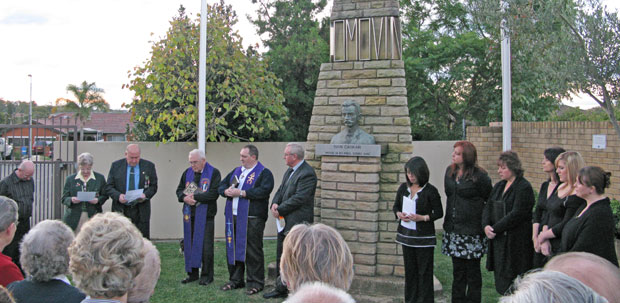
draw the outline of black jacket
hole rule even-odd
[[[136,186],[143,189],[146,200],[137,204],[139,210],[141,222],[149,222],[151,212],[150,201],[157,192],[158,188],[158,181],[155,166],[152,162],[144,159],[140,159],[138,164],[140,168],[140,175],[139,182]],[[108,176],[106,187],[105,187],[107,195],[112,199],[112,211],[123,212],[126,206],[118,201],[121,194],[125,194],[127,185],[127,160],[123,158],[112,163]]]
[[[205,192],[198,192],[194,193],[194,199],[200,203],[208,205],[207,214],[207,218],[214,218],[217,213],[217,209],[218,189],[220,184],[221,178],[221,174],[217,168],[213,167],[211,178],[208,190]],[[186,178],[186,174],[189,168],[183,172],[179,183],[176,190],[176,194],[178,198],[178,202],[183,203],[185,202],[183,200],[186,195],[183,192],[185,188]],[[194,172],[194,180],[200,180],[201,174]],[[195,216],[195,206],[191,206],[191,216]]]
[[[301,166],[293,173],[289,180],[286,180],[286,173],[284,176],[281,184],[273,198],[272,203],[278,205],[277,209],[280,215],[284,217],[286,223],[282,233],[286,235],[294,225],[302,223],[313,223],[314,217],[314,200],[317,182],[317,177],[315,171],[305,160]]]
[[[268,214],[269,197],[274,187],[274,176],[268,168],[264,168],[262,172],[258,176],[253,187],[245,191],[246,193],[246,197],[249,201],[249,216],[255,216],[267,220]],[[223,180],[221,180],[218,192],[223,197],[227,199],[229,198],[223,192],[231,186],[231,179],[235,170],[234,168]]]
[[[493,228],[496,235],[494,239],[489,241],[490,247],[487,262],[487,269],[491,271],[496,270],[504,276],[513,278],[531,269],[532,265],[533,245],[531,238],[532,232],[532,209],[535,202],[534,193],[530,183],[524,177],[517,177],[508,190],[504,192],[507,181],[503,180],[496,183],[483,212],[482,227],[489,225]],[[501,259],[502,268],[494,268],[494,259]]]
[[[483,208],[488,198],[492,188],[491,181],[486,172],[476,168],[472,177],[456,181],[456,177],[449,176],[450,166],[446,170],[444,181],[445,192],[447,196],[446,210],[445,214],[443,227],[446,232],[451,232],[466,235],[479,235],[483,234],[481,223]]]
[[[576,215],[567,222],[563,230],[561,238],[561,252],[567,252],[574,251],[591,253],[606,259],[618,267],[618,259],[615,251],[614,228],[615,230],[613,215],[609,198],[605,198],[594,203],[581,216],[577,216],[586,208],[585,204],[578,208]]]
[[[443,210],[439,193],[436,187],[428,183],[417,193],[418,197],[416,204],[416,213],[419,215],[429,215],[429,221],[416,222],[416,230],[411,230],[406,228],[399,224],[397,237],[396,241],[402,244],[412,246],[423,246],[436,245],[434,221],[443,216]],[[397,192],[395,202],[392,209],[396,217],[396,212],[402,212],[403,197],[408,197],[410,194],[407,183],[402,183]],[[399,236],[403,235],[407,237]]]

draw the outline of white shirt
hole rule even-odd
[[[241,169],[241,174],[239,178],[239,183],[237,187],[237,188],[241,189],[242,188],[246,178],[249,173],[250,172],[256,167],[256,163],[254,166],[248,169],[247,169],[242,166]],[[237,210],[238,206],[239,196],[238,197],[234,197],[232,201],[233,203],[233,207],[232,205],[233,211],[233,215],[236,216],[237,214]]]

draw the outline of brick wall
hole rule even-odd
[[[512,149],[517,152],[522,162],[526,178],[531,182],[534,189],[538,191],[542,182],[547,179],[547,175],[542,171],[543,150],[549,147],[558,146],[565,149],[579,152],[584,158],[586,165],[601,166],[604,170],[612,172],[611,186],[605,192],[611,197],[620,199],[620,142],[610,122],[512,122]],[[494,182],[498,181],[496,161],[502,150],[502,128],[489,126],[476,126],[467,128],[467,138],[477,147],[479,164],[488,171]],[[606,149],[592,149],[592,135],[602,134],[607,136]]]

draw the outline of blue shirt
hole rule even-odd
[[[140,174],[140,168],[138,163],[135,167],[134,172],[134,179],[136,188],[134,189],[137,189],[141,186],[139,186]],[[129,191],[129,184],[131,169],[132,167],[128,165],[127,164],[126,181],[126,192]]]

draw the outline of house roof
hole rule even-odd
[[[84,121],[83,127],[85,130],[90,129],[101,132],[104,134],[125,134],[128,124],[130,128],[134,125],[131,119],[131,113],[96,113],[92,112],[88,120]],[[36,122],[47,125],[55,125],[62,124],[66,126],[67,122],[72,125],[75,120],[73,120],[74,113],[68,112],[66,113],[56,113],[51,115],[46,119],[40,119]],[[78,119],[77,123],[79,127],[80,122]],[[63,120],[63,122],[58,122]]]

